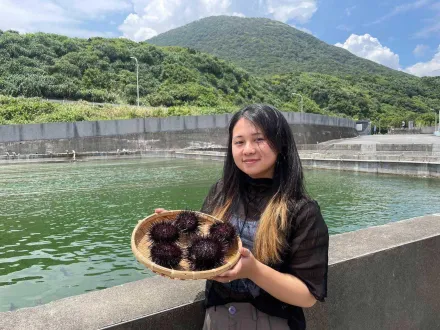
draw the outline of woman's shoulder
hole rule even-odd
[[[323,218],[320,207],[317,201],[309,197],[303,197],[302,199],[292,202],[289,209],[291,215],[292,227],[296,228],[304,226],[307,223],[309,226],[312,222],[316,226],[321,226],[327,228],[327,227]]]
[[[311,198],[307,196],[303,196],[302,198],[298,199],[293,199],[289,201],[288,206],[288,210],[291,216],[296,216],[299,214],[312,208],[313,209],[317,207],[319,208],[316,201]]]

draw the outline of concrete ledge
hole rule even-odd
[[[358,154],[398,154],[396,153],[405,154],[414,154],[433,155],[440,154],[440,139],[438,143],[420,143],[416,144],[400,143],[387,144],[361,143],[357,144],[353,143],[348,144],[338,143],[331,144],[327,142],[320,144],[306,144],[298,145],[298,150],[306,152],[312,152],[329,153],[333,154],[348,151],[352,153],[355,152]]]
[[[313,168],[348,171],[363,172],[382,174],[390,174],[440,178],[440,163],[424,162],[398,161],[388,160],[384,161],[380,160],[365,160],[343,159],[329,159],[307,158],[301,158],[302,163],[305,168]]]
[[[75,154],[75,156],[71,153],[49,154],[51,155],[42,154],[20,155],[12,157],[4,156],[0,156],[0,165],[9,165],[29,163],[48,163],[71,162],[94,161],[100,160],[101,161],[128,159],[157,158],[176,158],[195,159],[218,160],[224,160],[225,152],[205,151],[193,151],[171,150],[151,150],[147,151],[133,151],[111,152],[84,152]]]
[[[118,150],[133,150],[142,151],[168,149],[220,149],[225,147],[227,142],[226,128],[208,128],[202,129],[198,128],[193,130],[149,132],[145,132],[136,134],[113,135],[56,139],[45,139],[24,141],[0,142],[0,155],[4,155],[10,157],[15,155],[44,154],[50,154],[70,152],[74,150],[78,153],[83,152],[115,152]],[[316,143],[326,141],[332,139],[338,139],[356,136],[356,132],[354,128],[347,127],[310,125],[303,124],[297,125],[293,124],[291,128],[297,143]]]
[[[440,217],[432,215],[398,222],[333,236],[331,241],[329,294],[328,304],[321,304],[308,312],[310,329],[323,329],[322,324],[326,324],[326,329],[438,329],[440,325],[438,314],[440,310],[440,301],[438,297],[440,290],[440,255],[436,252],[440,247]]]
[[[440,177],[440,165],[439,158],[435,157],[420,157],[418,162],[407,159],[409,157],[382,156],[373,157],[369,156],[361,157],[365,159],[352,159],[353,157],[341,155],[336,159],[330,158],[332,155],[326,155],[327,158],[318,158],[324,156],[319,154],[315,155],[305,154],[301,151],[300,155],[302,164],[306,168],[313,168],[335,170],[363,172],[381,174],[389,174],[404,175],[426,177]],[[139,151],[127,151],[122,153],[112,152],[97,152],[79,153],[73,161],[73,154],[42,155],[33,155],[33,157],[22,155],[12,158],[0,157],[0,165],[8,165],[38,162],[70,162],[74,161],[107,160],[129,159],[158,157],[173,158],[206,160],[223,161],[225,156],[225,152],[205,151],[171,150],[153,150],[145,152]]]
[[[0,125],[0,143],[40,140],[74,139],[81,138],[107,136],[115,136],[151,133],[165,133],[182,131],[213,130],[219,130],[224,131],[233,115],[231,114],[221,114],[217,115],[183,116],[174,116],[162,118],[140,118],[124,120],[112,120],[68,122],[14,125]],[[290,125],[307,126],[328,126],[344,128],[351,128],[353,132],[352,136],[356,136],[355,129],[355,122],[349,119],[305,113],[282,112]]]
[[[15,329],[97,329],[111,325],[115,325],[171,309],[203,299],[204,289],[204,281],[182,281],[166,279],[159,276],[154,276],[143,280],[129,283],[111,288],[63,299],[42,306],[21,309],[13,312],[0,313],[0,329],[4,330]]]
[[[306,310],[307,321],[310,329],[439,329],[440,299],[440,253],[440,214],[411,219],[343,234],[330,236],[329,269],[329,296],[325,304],[318,303],[315,307]],[[12,330],[17,329],[97,329],[101,328],[122,330],[129,329],[201,329],[204,313],[201,301],[203,295],[204,281],[175,281],[156,276],[147,279],[103,290],[64,299],[45,305],[11,312],[0,313],[0,329]]]
[[[126,120],[116,120],[81,122],[16,125],[0,125],[0,156],[5,160],[13,160],[19,155],[51,155],[74,152],[78,153],[97,152],[101,153],[112,152],[119,150],[130,150],[143,152],[151,150],[200,149],[224,148],[227,141],[227,126],[233,114],[224,114],[220,115],[168,117],[164,118],[141,118]],[[355,122],[345,118],[330,117],[315,114],[283,112],[293,132],[297,144],[314,144],[330,140],[354,137],[358,135],[355,129]]]

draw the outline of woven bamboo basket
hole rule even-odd
[[[240,257],[239,248],[242,244],[239,236],[234,240],[225,256],[225,263],[221,266],[215,269],[200,271],[191,271],[187,260],[183,259],[175,269],[166,268],[153,262],[150,255],[151,240],[147,237],[151,226],[160,221],[168,221],[173,222],[180,210],[174,210],[172,211],[165,211],[159,214],[153,214],[140,221],[134,229],[132,233],[131,242],[131,246],[133,253],[138,261],[154,272],[174,279],[189,280],[209,279],[222,273],[233,267],[238,261]],[[209,215],[199,212],[195,212],[199,218],[201,223],[200,229],[203,234],[207,234],[211,225],[216,222],[221,222],[221,221]],[[186,235],[182,235],[179,239],[178,243],[184,250],[188,245],[189,241]]]

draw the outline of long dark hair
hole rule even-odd
[[[280,261],[280,253],[286,243],[285,239],[288,228],[288,213],[294,203],[307,196],[304,188],[302,167],[292,132],[288,123],[282,113],[273,106],[262,104],[254,104],[245,107],[235,113],[230,122],[229,127],[228,148],[223,170],[222,200],[214,211],[214,215],[227,220],[231,212],[244,196],[244,188],[247,175],[240,170],[235,163],[232,154],[232,146],[233,130],[236,124],[241,118],[245,118],[261,130],[271,147],[277,155],[273,179],[274,194],[261,216],[254,247],[256,257],[261,261],[267,263]]]

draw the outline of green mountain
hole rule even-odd
[[[148,40],[149,43],[162,46],[177,46],[188,47],[212,54],[221,58],[232,62],[254,74],[261,75],[267,75],[280,74],[288,72],[318,72],[332,75],[375,74],[402,76],[407,75],[368,60],[360,58],[342,48],[330,45],[311,35],[298,30],[284,23],[264,18],[247,18],[224,16],[216,16],[202,19],[164,33]]]

